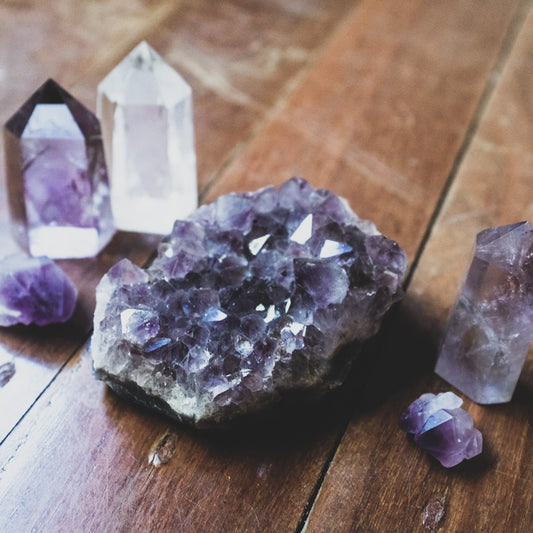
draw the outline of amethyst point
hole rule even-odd
[[[35,256],[44,255],[55,258],[95,256],[109,240],[113,232],[106,170],[99,124],[95,116],[53,80],[47,80],[8,121],[4,127],[7,184],[11,217],[15,236],[21,246]]]
[[[469,459],[481,453],[482,449],[482,434],[473,425],[472,417],[460,407],[462,400],[452,392],[447,392],[436,395],[430,393],[424,394],[412,403],[401,417],[400,424],[401,429],[414,435],[414,441],[447,468],[454,466],[465,459]]]
[[[478,234],[473,258],[463,286],[449,318],[435,372],[474,401],[483,404],[507,402],[512,396],[533,337],[533,228],[529,222],[524,222],[485,230]]]

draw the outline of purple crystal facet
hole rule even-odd
[[[414,435],[415,442],[434,457],[444,466],[448,468],[456,465],[465,459],[471,458],[481,453],[482,449],[482,434],[473,425],[472,417],[460,407],[463,400],[451,392],[437,394],[425,393],[412,403],[401,417],[400,424],[401,429]]]
[[[449,318],[442,346],[435,370],[437,374],[456,387],[474,401],[484,404],[500,403],[510,400],[515,388],[533,336],[533,227],[528,221],[486,230],[478,234],[473,260],[466,276],[465,282]]]
[[[30,257],[24,254],[15,254],[0,260],[0,326],[10,326],[16,324],[26,324],[34,323],[40,326],[58,322],[65,322],[71,317],[75,307],[77,295],[76,289],[70,280],[64,273],[53,261],[46,257]]]
[[[19,243],[34,256],[46,255],[54,258],[94,256],[107,243],[113,232],[107,175],[98,120],[92,113],[52,80],[47,80],[8,121],[4,128],[7,180],[11,216],[16,237]]]
[[[340,347],[349,341],[362,341],[375,334],[386,310],[402,296],[400,285],[406,270],[406,255],[396,243],[379,234],[372,223],[358,219],[345,201],[325,190],[316,190],[303,179],[292,179],[277,189],[271,186],[255,192],[222,196],[212,204],[200,207],[187,220],[177,221],[169,238],[160,245],[156,261],[145,272],[124,259],[112,268],[98,286],[92,351],[96,375],[120,392],[197,426],[224,421],[279,400],[287,391],[301,390],[322,392],[340,384],[351,363],[336,356]]]

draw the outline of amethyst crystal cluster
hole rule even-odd
[[[0,260],[0,326],[10,326],[16,324],[27,324],[34,323],[41,326],[57,322],[64,322],[70,318],[75,308],[77,293],[76,289],[70,280],[59,267],[53,261],[46,257],[30,257],[22,253],[12,255]]]
[[[444,466],[449,468],[456,465],[465,459],[471,458],[481,453],[482,449],[482,434],[473,425],[472,417],[460,407],[464,401],[452,392],[447,392],[436,395],[431,393],[423,394],[409,406],[407,410],[402,416],[400,422],[401,429],[414,435],[414,441],[434,457]]]
[[[489,229],[478,234],[473,260],[466,276],[465,283],[451,312],[435,372],[476,402],[486,404],[505,402],[511,399],[533,338],[533,227],[528,221]]]
[[[196,210],[187,220],[177,221],[169,238],[160,245],[158,256],[148,270],[142,270],[125,259],[114,266],[98,285],[92,348],[95,374],[120,393],[199,427],[228,420],[280,400],[287,391],[311,391],[320,393],[341,383],[357,350],[356,345],[340,358],[338,348],[350,341],[362,342],[377,332],[383,315],[401,295],[400,285],[406,271],[406,254],[397,244],[380,234],[371,222],[360,220],[351,210],[346,201],[325,190],[316,190],[303,179],[291,179],[279,188],[268,187],[252,193],[230,194]]]

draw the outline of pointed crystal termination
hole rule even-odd
[[[451,392],[447,392],[436,395],[431,393],[423,394],[411,404],[401,418],[399,428],[414,435],[414,442],[438,460],[444,467],[449,468],[456,465],[465,459],[469,459],[481,453],[483,440],[480,431],[473,427],[472,417],[460,407],[463,403],[461,398]]]
[[[75,307],[77,296],[77,290],[63,271],[50,259],[46,257],[31,257],[21,253],[12,255],[0,260],[0,326],[10,326],[16,324],[28,324],[33,323],[42,326],[53,323],[67,321],[72,315]]]
[[[406,254],[397,244],[380,234],[372,223],[358,218],[344,200],[325,190],[316,190],[303,179],[291,179],[278,189],[270,186],[255,192],[227,195],[196,210],[186,221],[177,221],[168,240],[160,245],[158,257],[146,271],[123,259],[104,276],[98,287],[91,349],[96,375],[121,394],[199,427],[228,421],[279,401],[287,395],[319,395],[341,383],[362,342],[376,333],[385,312],[402,296],[401,283],[407,268]],[[351,348],[342,352],[339,347],[353,340]]]
[[[436,373],[476,402],[483,404],[503,403],[510,400],[515,388],[533,337],[533,228],[528,221],[489,229],[478,233],[473,259],[461,291],[449,317],[440,354],[435,369]]]
[[[106,157],[110,173],[112,208],[116,227],[124,230],[165,234],[171,232],[174,221],[178,218],[183,219],[198,206],[191,87],[145,42],[141,42],[98,86],[97,114],[101,120]]]
[[[107,244],[114,231],[112,222],[107,175],[99,124],[97,118],[79,102],[52,80],[47,80],[4,125],[7,184],[11,217],[16,238],[22,247],[35,256],[45,255],[55,258],[73,258],[94,256]]]

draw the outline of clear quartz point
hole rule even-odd
[[[183,219],[197,207],[197,188],[191,87],[145,42],[141,42],[126,58],[111,71],[98,87],[97,112],[102,124],[105,153],[110,175],[112,209],[116,227],[123,230],[165,234],[171,232],[175,219]]]

